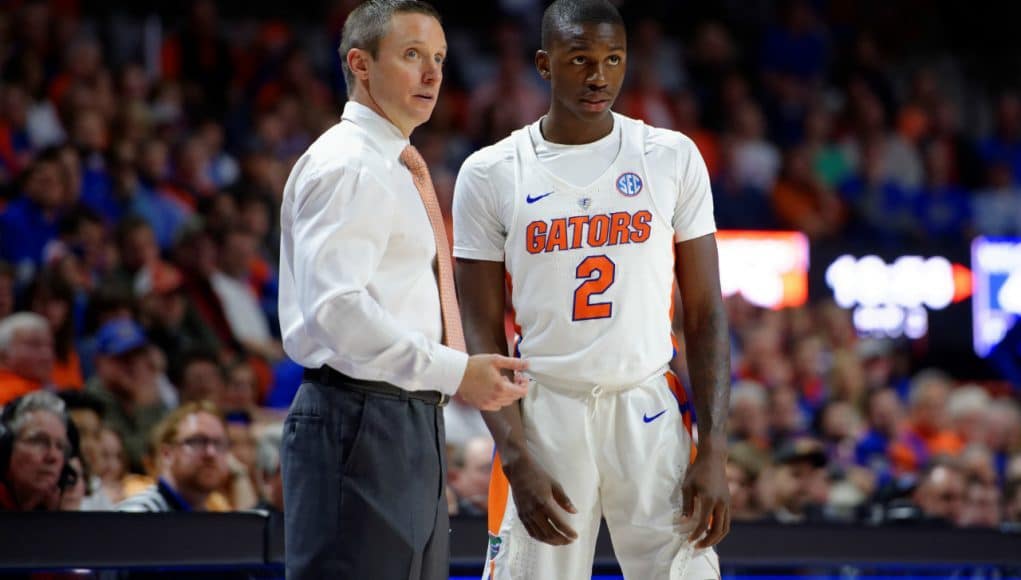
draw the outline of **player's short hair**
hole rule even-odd
[[[598,24],[607,23],[624,27],[624,21],[616,7],[607,0],[556,0],[544,12],[541,27],[541,45],[544,50],[548,50],[551,46],[555,33],[560,31],[569,26],[581,24]]]
[[[353,47],[368,51],[373,58],[377,58],[380,41],[387,35],[393,15],[405,13],[415,13],[427,15],[441,21],[438,11],[429,3],[419,0],[368,0],[360,5],[351,12],[345,22],[338,51],[349,98],[352,94],[355,86],[355,78],[347,63],[347,54]]]

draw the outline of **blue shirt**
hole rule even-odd
[[[59,215],[48,219],[41,206],[23,196],[11,202],[0,216],[0,259],[22,268],[26,263],[37,268],[42,262],[45,245],[57,237]]]

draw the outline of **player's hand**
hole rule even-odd
[[[551,545],[566,545],[577,539],[578,535],[567,523],[560,510],[573,514],[578,512],[560,485],[549,476],[547,472],[529,459],[523,459],[503,468],[509,481],[518,515],[529,534],[535,539]]]
[[[510,374],[526,370],[527,362],[521,359],[492,354],[469,356],[468,364],[457,393],[467,403],[483,411],[495,411],[518,400],[527,393],[527,383],[507,378]]]
[[[730,498],[725,469],[725,451],[706,447],[705,451],[700,447],[697,457],[687,470],[682,487],[683,506],[682,511],[682,519],[696,518],[696,523],[688,538],[689,542],[696,542],[696,548],[703,549],[716,545],[726,536],[730,528]]]

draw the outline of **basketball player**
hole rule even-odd
[[[713,548],[729,531],[729,498],[725,475],[725,419],[728,406],[729,348],[720,288],[711,193],[706,167],[693,142],[682,134],[648,126],[610,111],[622,85],[627,57],[624,25],[617,11],[607,0],[557,0],[544,12],[541,49],[536,56],[537,71],[551,83],[551,106],[543,119],[470,156],[457,178],[454,203],[455,254],[465,330],[469,352],[499,352],[507,345],[504,337],[505,279],[510,292],[518,335],[517,352],[530,361],[530,390],[521,403],[484,416],[498,448],[490,494],[490,544],[486,570],[497,578],[590,578],[600,519],[605,517],[623,573],[628,579],[719,578],[719,565]],[[667,371],[675,346],[671,332],[672,291],[676,281],[682,298],[685,336],[699,429],[697,454],[690,435],[691,408],[678,379]]]

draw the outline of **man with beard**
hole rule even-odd
[[[204,401],[184,404],[168,416],[157,428],[156,439],[159,449],[160,476],[156,484],[143,492],[127,499],[118,505],[118,511],[148,512],[203,511],[211,493],[222,487],[228,478],[228,454],[229,444],[224,420],[213,404]]]

